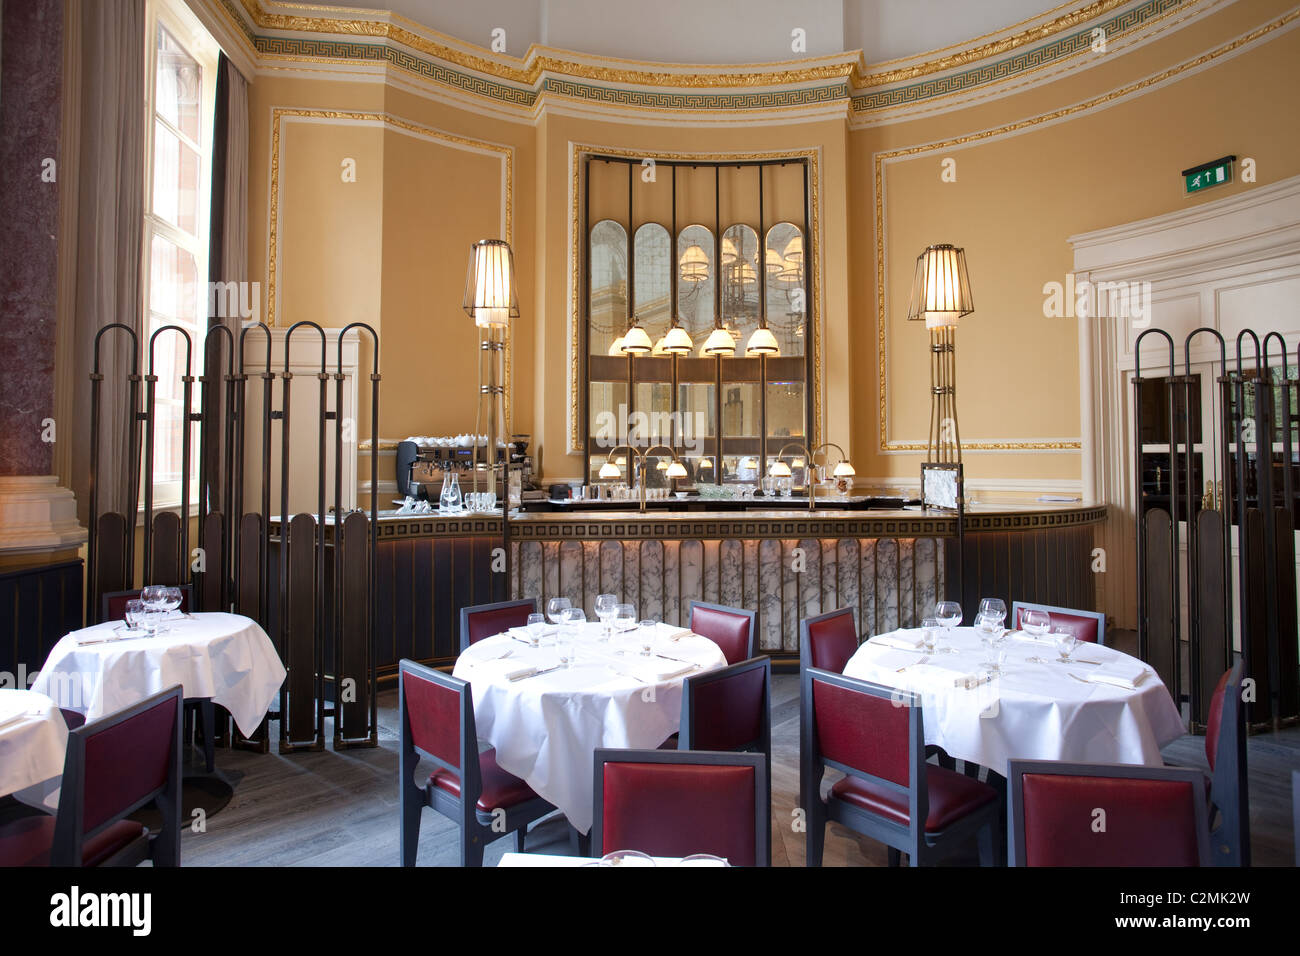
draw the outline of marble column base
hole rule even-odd
[[[36,556],[43,553],[76,549],[87,541],[87,531],[78,523],[75,497],[71,490],[59,486],[55,475],[39,476],[0,476],[0,557],[27,555]]]

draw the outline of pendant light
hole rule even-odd
[[[759,289],[760,295],[760,312],[759,325],[751,335],[746,347],[746,356],[779,356],[779,346],[773,334],[767,326],[767,279],[765,274]],[[758,167],[759,192],[759,223],[758,240],[766,250],[767,242],[765,228],[763,180],[763,165]],[[775,254],[775,249],[767,251],[769,257]],[[749,268],[747,260],[744,267]],[[778,261],[782,257],[776,256]]]

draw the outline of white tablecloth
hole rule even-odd
[[[225,613],[201,613],[168,621],[169,631],[158,636],[111,640],[80,645],[77,641],[117,636],[121,622],[107,622],[66,635],[54,647],[31,688],[52,697],[59,706],[85,714],[91,721],[136,703],[173,685],[181,684],[185,698],[208,698],[229,710],[243,735],[253,734],[278,693],[286,672],[269,638],[256,622],[244,616]]]
[[[57,808],[58,783],[63,771],[68,732],[63,716],[51,698],[43,694],[28,690],[0,689],[0,795],[14,794],[17,798],[34,805],[42,805],[52,810]],[[48,781],[54,781],[48,788],[39,786]]]
[[[677,662],[640,656],[636,637],[597,641],[601,625],[592,622],[584,626],[575,666],[511,682],[501,672],[511,661],[550,667],[557,651],[552,645],[534,649],[504,634],[473,644],[457,661],[453,673],[472,685],[478,736],[496,748],[498,765],[526,781],[542,797],[563,811],[578,832],[589,833],[593,820],[593,754],[597,748],[654,749],[679,729],[683,677],[724,666],[726,658],[715,643],[695,634],[674,641],[663,635],[655,641],[655,652],[698,665],[688,673],[660,681],[624,676],[633,668],[656,662],[669,671]],[[493,660],[508,650],[512,653],[504,661]]]
[[[973,628],[954,628],[950,645],[959,648],[958,654],[931,654],[925,664],[917,664],[923,654],[885,647],[871,641],[863,644],[846,665],[844,675],[920,693],[923,703],[925,743],[938,745],[954,758],[975,762],[1005,775],[1009,758],[1161,766],[1160,748],[1186,733],[1179,713],[1167,689],[1151,668],[1135,690],[1081,681],[1099,665],[1087,663],[1057,664],[1058,651],[1050,641],[1037,641],[1017,633],[1007,639],[1007,658],[1000,677],[970,689],[954,686],[955,678],[982,674],[983,648]],[[1078,644],[1072,657],[1105,665],[1142,663],[1111,648],[1093,644]],[[1028,657],[1046,658],[1049,663],[1029,663]],[[913,635],[919,631],[897,631],[894,636]]]

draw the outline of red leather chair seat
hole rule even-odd
[[[22,818],[0,828],[0,867],[21,866],[49,866],[55,828],[55,816],[40,815]],[[89,867],[98,866],[135,841],[147,838],[148,831],[142,824],[129,820],[122,820],[113,824],[83,843],[82,865]]]
[[[969,813],[997,799],[997,793],[992,787],[959,773],[932,765],[927,765],[928,815],[925,828],[926,832],[939,832]],[[893,793],[878,785],[859,777],[848,776],[834,785],[831,790],[832,797],[905,826],[909,823],[909,808],[906,795]]]
[[[495,749],[480,753],[480,769],[482,785],[482,792],[477,804],[478,809],[489,812],[496,808],[508,808],[536,798],[537,794],[524,781],[501,768],[496,760]],[[439,768],[429,777],[429,783],[454,797],[460,797],[461,783],[460,776],[445,768]]]

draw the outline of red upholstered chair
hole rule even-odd
[[[594,760],[594,814],[592,852],[595,857],[617,850],[637,850],[654,856],[680,857],[703,852],[723,857],[738,866],[769,866],[770,857],[769,836],[770,796],[764,758],[761,754],[696,751],[628,750],[596,749]]]
[[[728,664],[735,664],[752,658],[754,653],[756,612],[727,606],[699,601],[691,601],[689,626],[692,632],[710,639],[720,647]]]
[[[175,686],[123,710],[73,729],[69,734],[57,816],[26,816],[0,828],[0,866],[133,866],[149,858],[155,866],[180,866],[180,825],[182,696],[180,686]],[[151,835],[145,826],[126,817],[148,804],[154,804],[163,818],[159,833]]]
[[[535,598],[465,607],[460,610],[460,653],[464,652],[470,645],[486,638],[505,632],[508,628],[525,626],[529,615],[538,611]]]
[[[1204,784],[1201,774],[1194,769],[1116,765],[1090,765],[1059,762],[1010,760],[1008,784],[1010,794],[1009,861],[1016,866],[1181,866],[1190,867],[1210,865]]]
[[[1011,618],[1016,629],[1021,628],[1021,616],[1023,611],[1033,609],[1047,611],[1053,628],[1061,628],[1074,633],[1076,639],[1082,642],[1105,644],[1105,614],[1101,612],[1078,610],[1025,602],[1013,602]]]
[[[840,673],[858,647],[858,638],[852,608],[843,608],[802,620],[800,627],[800,666],[802,671],[810,667]]]
[[[827,822],[834,821],[889,846],[889,865],[898,865],[901,852],[907,852],[911,867],[935,862],[973,839],[977,840],[981,865],[993,866],[1001,810],[997,793],[991,786],[951,770],[926,763],[921,698],[914,694],[808,667],[801,676],[800,794],[807,813],[807,866],[821,866]],[[821,782],[827,766],[848,775],[832,786],[826,799],[821,796]]]
[[[527,824],[553,811],[554,807],[538,796],[523,780],[503,770],[497,763],[494,750],[479,753],[472,696],[467,682],[408,660],[401,660],[399,677],[400,753],[400,865],[414,867],[417,857],[421,811],[428,806],[461,825],[461,866],[482,866],[484,846],[507,833],[516,833],[516,849],[523,853]],[[415,783],[414,772],[421,756],[429,758],[435,767],[424,784]]]
[[[677,749],[685,751],[755,752],[763,755],[766,775],[771,778],[771,729],[770,706],[771,661],[766,655],[715,670],[690,676],[683,681],[682,711]]]
[[[1243,664],[1239,662],[1222,675],[1212,696],[1206,725],[1205,744],[1206,757],[1210,769],[1209,810],[1212,818],[1217,813],[1217,823],[1211,818],[1212,865],[1237,867],[1250,865],[1249,820],[1243,808],[1248,807],[1245,750],[1245,725],[1241,706],[1242,694]]]

